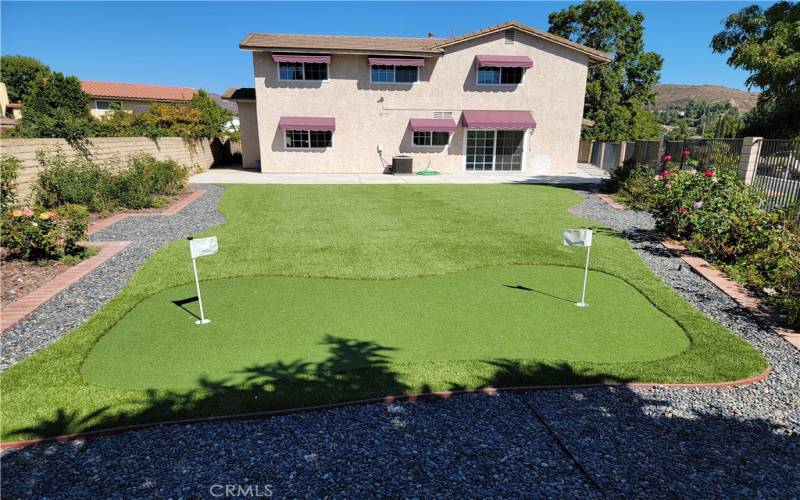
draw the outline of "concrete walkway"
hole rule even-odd
[[[608,173],[591,165],[579,164],[575,173],[568,174],[560,173],[512,173],[488,172],[445,174],[434,176],[408,175],[363,174],[273,173],[264,173],[238,168],[217,168],[192,176],[189,182],[201,184],[491,184],[506,183],[545,184],[598,184]]]

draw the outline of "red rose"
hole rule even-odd
[[[662,159],[664,162],[668,162],[672,160],[672,157],[670,155],[666,154],[667,155],[664,155]]]
[[[668,178],[670,176],[670,172],[668,170],[664,170],[663,172],[662,170],[661,177],[664,178]]]
[[[688,212],[689,211],[685,208],[684,207],[680,207],[679,210],[678,210],[681,215],[686,215]]]
[[[704,172],[705,177],[709,177],[709,178],[714,176],[714,171],[711,169],[706,169]]]
[[[683,150],[681,153],[681,157],[684,158],[688,158],[690,156],[690,152],[687,150]]]

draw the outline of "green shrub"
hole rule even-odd
[[[618,198],[629,207],[636,210],[649,210],[652,204],[652,195],[657,182],[654,177],[654,172],[649,166],[640,164],[634,166],[630,171],[626,179],[619,188],[618,193]]]
[[[147,184],[150,193],[156,195],[175,195],[181,192],[184,188],[188,179],[189,169],[172,160],[157,160],[148,154],[131,158],[128,171],[132,171],[143,178]]]
[[[87,159],[81,158],[67,159],[60,150],[52,154],[48,154],[41,151],[37,152],[37,158],[42,169],[39,174],[34,189],[34,197],[36,204],[48,208],[53,208],[67,204],[78,204],[88,206],[94,211],[104,211],[114,207],[108,192],[111,184],[110,174],[100,166]]]
[[[89,112],[89,97],[81,88],[79,80],[73,76],[66,76],[61,73],[55,72],[36,80],[24,102],[24,112],[18,129],[18,135],[25,137],[63,138],[72,141],[77,141],[84,138],[92,133],[95,127],[95,121]]]
[[[88,225],[88,212],[85,207],[74,205],[67,205],[56,210],[31,209],[27,208],[3,212],[2,217],[2,245],[10,251],[11,257],[33,261],[60,259],[69,256],[79,255],[85,250],[76,243],[83,239]]]
[[[6,211],[13,207],[16,202],[16,186],[18,173],[21,163],[17,158],[7,155],[0,155],[0,210]]]

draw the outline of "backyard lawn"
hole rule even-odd
[[[609,382],[715,382],[749,377],[766,369],[766,361],[756,350],[693,308],[652,274],[623,239],[594,222],[577,218],[567,211],[581,199],[568,188],[525,185],[455,186],[249,186],[229,186],[220,205],[227,221],[205,233],[218,236],[220,253],[198,259],[209,325],[194,325],[197,307],[186,240],[175,242],[152,257],[123,291],[89,321],[53,345],[1,374],[3,440],[46,436],[133,423],[298,407],[392,394],[499,386]],[[587,302],[591,307],[578,309],[584,249],[561,246],[562,229],[581,226],[595,228]]]

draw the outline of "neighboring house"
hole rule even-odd
[[[22,103],[10,103],[5,83],[0,82],[0,128],[14,128],[21,117]]]
[[[90,96],[90,109],[92,114],[97,117],[116,110],[124,110],[134,112],[143,112],[148,110],[151,104],[155,102],[178,103],[191,101],[197,90],[193,88],[140,84],[92,81],[84,80],[80,82],[82,90]]]
[[[412,156],[416,171],[426,167],[443,172],[482,171],[572,172],[576,168],[588,67],[612,60],[609,55],[515,21],[450,39],[266,34],[249,34],[239,47],[253,53],[255,89],[229,89],[224,97],[239,105],[244,167],[260,166],[262,172],[381,172],[396,154]]]

